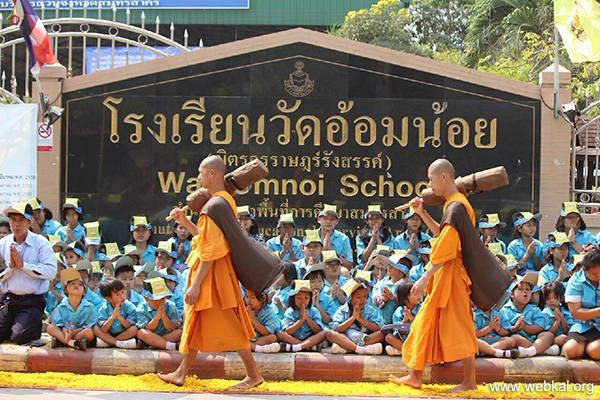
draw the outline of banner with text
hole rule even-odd
[[[47,10],[53,10],[58,6],[65,9],[72,7],[75,9],[83,9],[85,5],[88,10],[96,8],[100,6],[104,9],[111,9],[114,7],[118,9],[133,8],[156,9],[249,9],[249,0],[94,0],[31,0],[30,3],[35,9],[39,9],[43,7]],[[0,10],[10,9],[14,8],[13,1],[3,0],[0,3]]]

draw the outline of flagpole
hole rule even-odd
[[[37,85],[38,91],[38,99],[40,110],[43,116],[46,111],[46,106],[44,96],[41,85],[38,73],[33,74]]]
[[[554,42],[555,46],[554,69],[554,119],[558,118],[558,110],[559,78],[559,68],[558,45],[558,31],[555,24],[554,26]]]

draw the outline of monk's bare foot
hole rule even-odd
[[[235,385],[230,386],[229,389],[243,389],[241,390],[250,389],[256,387],[260,385],[264,382],[262,376],[260,376],[256,378],[251,378],[247,376],[244,379]]]
[[[403,377],[399,378],[392,376],[391,377],[392,382],[398,385],[407,385],[417,389],[420,389],[422,385],[422,380],[412,374],[410,374]]]
[[[177,386],[183,386],[185,378],[185,376],[180,376],[177,371],[167,374],[157,373],[157,376],[162,380],[167,383],[169,383],[173,384]]]
[[[467,383],[463,382],[461,384],[449,389],[443,391],[446,393],[459,393],[464,392],[470,390],[476,390],[478,386],[474,383]]]

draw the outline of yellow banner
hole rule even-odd
[[[560,33],[570,58],[572,62],[600,61],[600,4],[595,0],[554,0],[555,25]]]

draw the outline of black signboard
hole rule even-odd
[[[132,215],[147,214],[154,226],[155,240],[171,236],[171,226],[163,220],[173,206],[185,204],[185,196],[198,188],[197,173],[198,163],[209,154],[222,156],[231,170],[257,157],[271,170],[269,176],[236,197],[237,204],[250,206],[265,237],[275,236],[278,214],[294,212],[298,234],[317,224],[316,215],[324,203],[337,205],[340,213],[339,228],[355,239],[369,204],[380,204],[386,213],[387,223],[397,235],[403,228],[402,215],[392,209],[419,194],[427,185],[427,165],[438,157],[448,157],[460,176],[502,164],[509,174],[510,186],[470,197],[476,212],[498,212],[507,223],[514,210],[538,210],[540,103],[536,100],[449,78],[308,44],[298,43],[217,60],[66,94],[66,114],[63,124],[63,196],[80,197],[86,220],[100,220],[105,239],[123,244],[129,240],[128,222]],[[439,217],[441,206],[430,211]],[[502,234],[510,235],[511,223]]]

